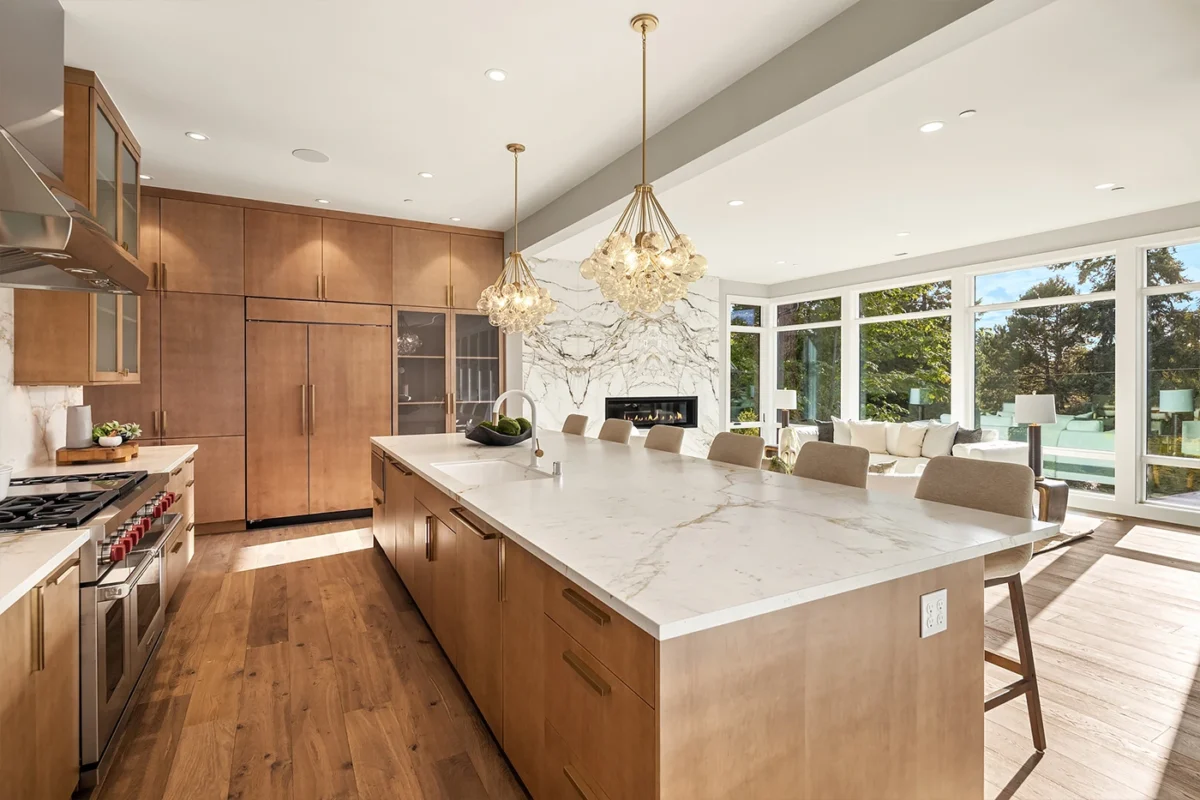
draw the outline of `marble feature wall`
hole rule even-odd
[[[67,406],[82,404],[82,387],[32,387],[14,386],[13,319],[13,290],[0,288],[0,465],[9,465],[18,470],[39,464],[52,463],[56,449],[65,445],[66,411]]]
[[[578,413],[589,416],[588,434],[594,436],[603,422],[605,397],[624,396],[697,395],[700,427],[686,430],[684,452],[702,457],[721,425],[719,396],[721,363],[719,298],[719,280],[711,276],[698,281],[685,299],[650,316],[625,314],[615,302],[605,300],[597,285],[579,276],[579,262],[529,259],[536,276],[558,303],[558,309],[536,333],[524,337],[522,351],[523,388],[537,399],[541,425],[558,430],[567,414]]]

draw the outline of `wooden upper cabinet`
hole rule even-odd
[[[503,239],[461,234],[450,234],[450,277],[453,288],[453,308],[476,310],[478,301],[483,290],[495,282],[503,266]]]
[[[140,424],[144,438],[160,437],[158,422],[161,407],[160,384],[160,310],[159,295],[152,293],[140,298],[141,318],[140,382],[135,386],[125,385],[85,386],[83,395],[85,404],[92,406],[93,420],[97,423],[110,420]]]
[[[164,438],[215,436],[239,436],[245,433],[245,325],[244,298],[220,295],[179,293],[172,291],[163,293],[161,304],[161,356],[162,406],[160,429]]]
[[[306,215],[247,209],[245,213],[245,294],[255,296],[313,300],[321,298],[320,284],[322,272],[321,218]]]
[[[390,226],[326,218],[322,220],[321,257],[324,280],[323,299],[333,301],[385,304],[391,304],[393,293],[392,285],[393,235]]]
[[[160,201],[160,288],[165,291],[235,295],[244,295],[244,232],[243,209],[239,207],[165,198]]]
[[[53,292],[18,288],[14,293],[13,347],[14,351],[14,384],[19,385],[94,385],[135,384],[141,381],[140,301],[136,296],[105,293]]]
[[[141,201],[141,210],[139,215],[138,256],[140,267],[152,277],[148,289],[159,290],[158,266],[160,259],[160,200],[156,197],[144,197]]]
[[[451,233],[398,227],[393,229],[393,304],[400,305],[444,308],[448,306],[448,288],[450,281]]]

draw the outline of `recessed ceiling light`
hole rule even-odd
[[[968,109],[960,112],[959,117],[964,119],[969,118],[975,116],[978,112],[974,109]]]
[[[906,237],[910,235],[910,232],[904,231],[900,232],[899,232],[895,235],[898,237]]]
[[[422,178],[434,178],[433,174],[429,172],[418,172],[418,176]]]
[[[893,254],[896,257],[903,257],[908,255],[908,253],[906,252],[901,252]]]
[[[316,150],[305,148],[299,148],[292,151],[292,155],[300,160],[311,163],[326,163],[331,159],[325,154]]]
[[[743,200],[736,199],[728,201],[728,205],[735,207],[740,206],[744,204]]]
[[[944,123],[940,121],[930,121],[920,126],[919,130],[924,133],[936,132],[940,130],[944,127]]]
[[[1097,190],[1110,190],[1114,188],[1117,184],[1110,182],[1098,184],[1094,188]]]
[[[188,138],[199,141],[205,141],[210,138],[205,134],[193,131],[189,131],[185,133]]]
[[[461,221],[461,218],[457,217],[449,217],[450,221],[459,222]]]
[[[505,80],[508,74],[504,70],[496,68],[491,68],[485,71],[485,76],[492,81],[501,82]]]
[[[153,176],[146,174],[139,174],[140,180],[145,181],[153,181]]]
[[[784,265],[786,262],[783,260],[778,260],[774,262],[777,265]]]
[[[314,202],[321,204],[329,204],[331,200],[321,198],[317,198]]]
[[[65,111],[63,107],[59,106],[51,109],[48,113],[56,117],[62,117],[65,115]]]

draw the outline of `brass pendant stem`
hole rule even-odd
[[[518,182],[519,178],[518,157],[518,153],[514,150],[514,230],[514,251],[520,252],[519,244],[518,213]]]
[[[642,51],[642,136],[641,169],[641,183],[646,184],[646,151],[647,129],[647,24],[644,20],[641,25]]]

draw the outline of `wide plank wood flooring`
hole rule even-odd
[[[196,556],[168,610],[168,630],[100,798],[111,800],[139,798],[288,799],[345,798],[525,798],[525,793],[397,577],[372,545],[367,520],[199,537]],[[1105,521],[1091,539],[1035,558],[1024,574],[1049,747],[1040,757],[1031,746],[1023,699],[986,714],[986,800],[1200,800],[1200,531],[1131,519]],[[1016,656],[1006,594],[999,588],[987,591],[987,646]],[[1009,679],[1006,673],[988,666],[989,690]]]

